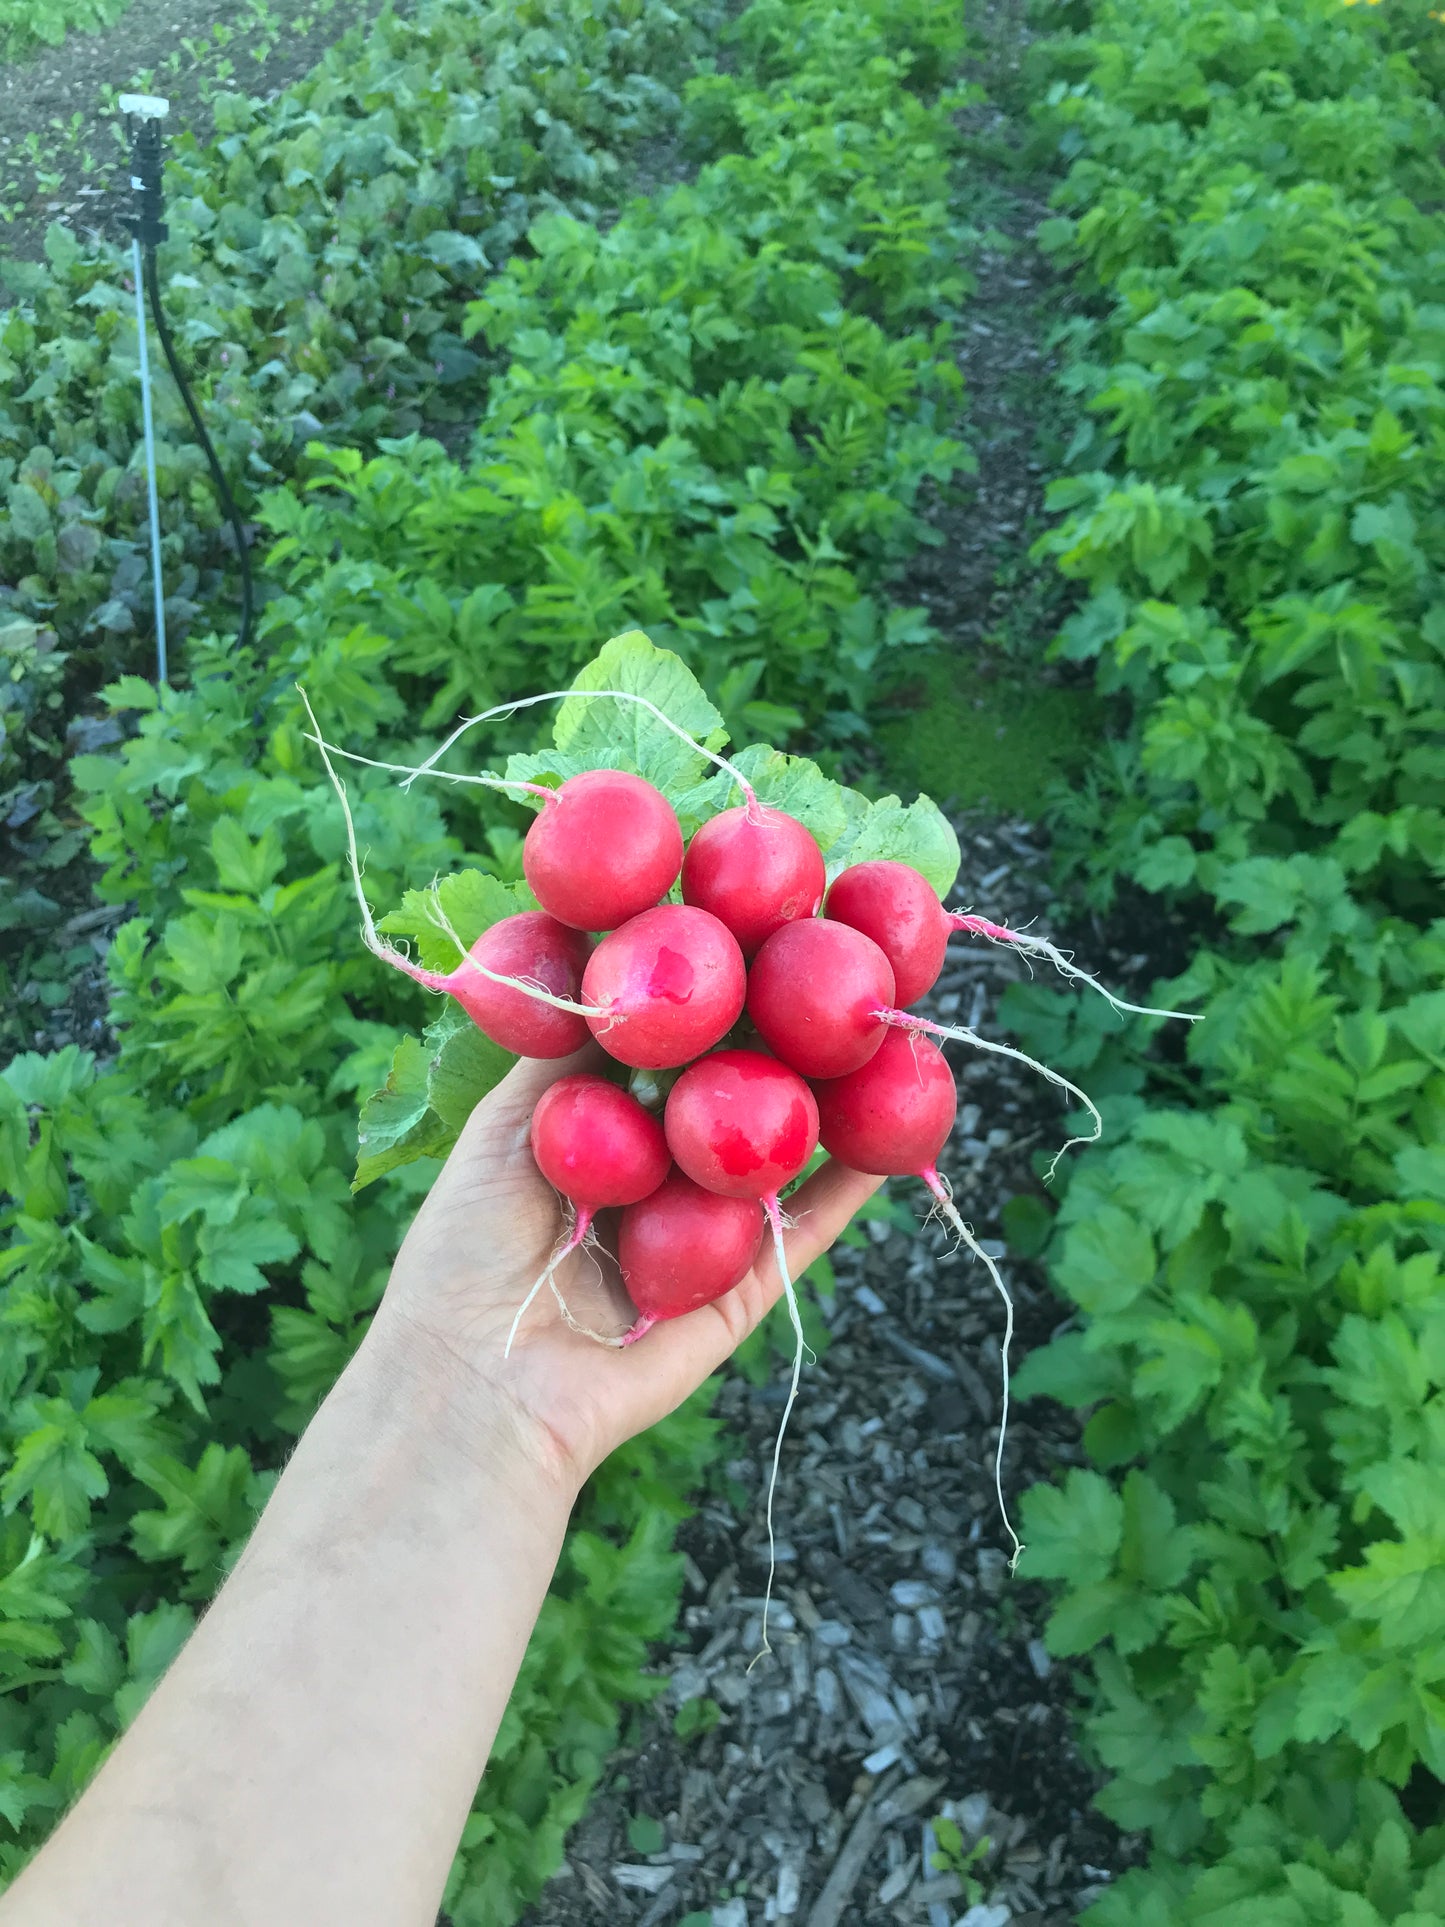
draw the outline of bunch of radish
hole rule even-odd
[[[618,1073],[568,1075],[549,1087],[535,1107],[529,1138],[538,1169],[571,1208],[571,1225],[516,1314],[508,1349],[535,1294],[549,1283],[569,1324],[582,1331],[555,1283],[558,1264],[591,1236],[598,1212],[614,1211],[617,1263],[638,1316],[623,1335],[587,1334],[611,1346],[631,1346],[661,1321],[690,1313],[727,1293],[752,1269],[769,1229],[797,1340],[792,1389],[797,1390],[803,1333],[785,1257],[783,1196],[818,1149],[861,1173],[920,1177],[957,1235],[985,1264],[1005,1303],[1004,1400],[994,1477],[1001,1512],[1017,1553],[1000,1483],[1013,1309],[996,1266],[958,1214],[937,1164],[958,1106],[953,1073],[932,1037],[953,1037],[1019,1058],[1023,1053],[910,1012],[939,977],[950,935],[961,929],[1049,956],[1080,977],[1052,948],[998,925],[946,912],[929,880],[901,860],[862,861],[828,881],[822,849],[802,821],[763,802],[734,765],[693,743],[735,781],[743,801],[702,823],[688,843],[669,799],[641,776],[610,767],[582,771],[553,789],[491,777],[471,779],[530,791],[541,804],[523,844],[523,871],[538,908],[493,923],[446,974],[425,969],[379,937],[365,898],[347,798],[319,732],[315,735],[343,806],[366,942],[378,956],[434,991],[449,993],[488,1037],[518,1055],[555,1060],[596,1039]],[[1087,1096],[1054,1071],[1023,1058],[1074,1096],[1101,1122]]]

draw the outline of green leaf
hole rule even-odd
[[[634,1852],[645,1855],[655,1854],[662,1851],[666,1843],[665,1829],[654,1817],[638,1814],[629,1821],[627,1829],[628,1843]]]
[[[508,917],[535,909],[537,904],[525,884],[505,885],[488,872],[473,868],[440,879],[435,891],[413,889],[406,892],[399,906],[377,924],[382,932],[414,939],[416,958],[424,968],[445,973],[455,968],[462,954],[431,913],[437,903],[467,949],[484,931]]]
[[[638,703],[577,696],[565,700],[556,715],[552,737],[557,750],[592,767],[621,767],[640,774],[671,798],[697,785],[708,767],[704,758]],[[717,752],[728,742],[723,721],[686,665],[672,652],[659,649],[639,630],[613,637],[573,681],[573,690],[615,690],[644,698],[705,748]]]
[[[21,1441],[12,1464],[0,1486],[0,1498],[11,1512],[28,1496],[36,1529],[47,1537],[62,1540],[75,1537],[89,1526],[92,1503],[109,1492],[109,1480],[99,1460],[87,1449],[80,1417],[72,1413],[69,1418],[40,1425]]]
[[[954,885],[961,862],[956,834],[938,806],[924,795],[905,807],[896,796],[886,796],[870,804],[854,792],[843,792],[845,802],[853,804],[851,826],[827,852],[830,878],[846,867],[866,861],[889,859],[909,864],[923,874],[943,901]]]
[[[729,759],[756,791],[762,803],[796,818],[813,834],[825,856],[847,831],[849,819],[843,791],[808,758],[788,755],[761,744],[741,750]],[[739,804],[742,799],[733,777],[721,771],[676,803],[686,835],[710,816]]]
[[[1153,1242],[1146,1228],[1131,1214],[1114,1205],[1105,1205],[1081,1223],[1071,1225],[1065,1233],[1056,1273],[1059,1284],[1082,1308],[1096,1316],[1124,1310],[1154,1284],[1158,1262]]]
[[[26,483],[17,483],[10,487],[7,498],[11,528],[15,537],[23,542],[33,544],[52,532],[52,525],[50,512],[38,491]]]
[[[197,1270],[200,1277],[210,1288],[250,1295],[266,1290],[268,1282],[262,1266],[286,1263],[298,1255],[301,1242],[290,1229],[275,1219],[273,1207],[260,1197],[248,1194],[241,1210],[232,1222],[221,1224],[207,1223],[199,1232]]]
[[[358,1140],[358,1160],[352,1190],[359,1190],[383,1174],[423,1157],[446,1157],[476,1103],[494,1087],[517,1060],[486,1037],[457,1005],[449,1003],[420,1039],[405,1038],[397,1048],[388,1080],[362,1107]]]
[[[1030,1577],[1065,1579],[1074,1587],[1102,1582],[1112,1574],[1124,1531],[1124,1504],[1119,1494],[1098,1473],[1074,1468],[1069,1471],[1063,1487],[1036,1485],[1025,1493],[1022,1504],[1026,1548],[1018,1569]]]
[[[104,686],[100,693],[102,700],[113,710],[129,709],[150,712],[159,707],[159,694],[157,688],[140,676],[127,674]]]

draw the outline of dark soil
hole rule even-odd
[[[242,92],[268,101],[312,69],[344,32],[381,12],[380,0],[248,0],[243,7],[227,8],[212,0],[137,0],[113,28],[97,34],[70,34],[61,46],[0,67],[0,253],[20,258],[39,258],[46,230],[52,221],[125,239],[119,220],[128,207],[122,121],[114,102],[124,92],[154,92],[169,99],[168,140],[187,130],[204,142],[212,131],[211,103],[219,92]]]

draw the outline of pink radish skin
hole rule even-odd
[[[523,866],[527,881],[542,908],[563,924],[584,931],[611,931],[659,902],[677,879],[683,859],[683,836],[674,811],[661,792],[641,778],[620,770],[592,770],[569,778],[552,795],[530,827],[523,846]]]
[[[772,1199],[803,1170],[817,1143],[819,1110],[813,1095],[801,1077],[776,1060],[746,1049],[731,1049],[712,1054],[686,1068],[668,1096],[665,1112],[666,1141],[679,1168],[709,1191],[735,1197]]]
[[[877,1052],[858,1071],[814,1086],[820,1122],[820,1140],[829,1154],[854,1170],[881,1176],[936,1176],[936,1160],[954,1125],[957,1107],[957,1091],[953,1072],[939,1049],[924,1038],[890,1028]]]
[[[1007,927],[982,916],[945,910],[929,882],[910,866],[894,860],[874,860],[842,871],[828,893],[824,915],[862,931],[883,949],[895,973],[896,1002],[907,1009],[927,993],[939,977],[950,935],[960,931],[1017,949],[1023,955],[1045,958],[1063,975],[1098,992],[1120,1013],[1198,1021],[1192,1014],[1137,1004],[1119,998],[1046,939]]]
[[[664,1069],[686,1064],[717,1044],[741,1015],[746,995],[746,967],[736,942],[720,921],[705,911],[684,905],[664,905],[637,916],[603,939],[591,955],[582,979],[583,1002],[596,1013],[585,1021],[607,1053],[633,1068]]]
[[[895,1007],[894,977],[886,955],[872,939],[842,923],[822,918],[786,924],[763,943],[748,976],[747,1011],[764,1042],[782,1062],[806,1078],[834,1078],[860,1068],[880,1046],[885,1032],[881,1014]]]
[[[583,1073],[561,1078],[544,1092],[534,1107],[530,1129],[531,1150],[542,1176],[574,1206],[573,1226],[517,1309],[506,1346],[508,1356],[526,1310],[544,1285],[550,1285],[567,1323],[580,1331],[555,1284],[555,1272],[563,1260],[586,1241],[599,1208],[630,1205],[651,1194],[665,1178],[671,1162],[662,1125],[634,1097],[599,1076]]]
[[[745,957],[751,959],[766,939],[785,923],[816,915],[824,895],[826,876],[822,852],[810,832],[796,819],[754,801],[711,818],[694,834],[682,863],[681,884],[684,902],[706,910],[719,918],[736,938]]]
[[[631,1095],[600,1076],[582,1073],[562,1078],[545,1091],[533,1110],[530,1134],[532,1153],[544,1177],[583,1214],[589,1218],[600,1208],[633,1204],[658,1187],[672,1162],[662,1124]]]
[[[588,1033],[583,1015],[547,1005],[523,989],[500,984],[481,974],[481,970],[530,983],[558,997],[577,999],[591,946],[584,933],[564,926],[543,912],[523,912],[492,925],[472,946],[469,955],[480,970],[463,961],[450,973],[429,972],[392,950],[382,951],[388,961],[426,987],[451,995],[483,1033],[503,1048],[528,1058],[549,1059],[570,1055],[587,1043]]]
[[[618,1236],[618,1255],[623,1281],[640,1316],[623,1338],[624,1345],[633,1343],[659,1322],[684,1315],[716,1300],[739,1283],[755,1263],[765,1233],[765,1215],[756,1200],[718,1194],[705,1190],[682,1172],[674,1169],[651,1195],[621,1212]]]
[[[952,923],[929,881],[909,865],[894,860],[875,860],[842,871],[827,894],[825,916],[863,933],[882,949],[894,971],[896,1004],[906,1009],[931,990],[942,968]]]

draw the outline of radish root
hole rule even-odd
[[[960,1026],[945,1026],[905,1011],[887,1010],[877,1012],[880,1021],[903,1028],[925,1032],[929,1035],[966,1042],[986,1051],[1007,1056],[1028,1066],[1070,1094],[1087,1110],[1093,1121],[1094,1129],[1088,1136],[1071,1138],[1055,1154],[1044,1174],[1044,1182],[1050,1182],[1061,1158],[1074,1146],[1095,1144],[1102,1135],[1103,1119],[1094,1102],[1082,1090],[1049,1066],[1013,1047],[983,1038],[971,1029]]]
[[[1002,1370],[1002,1398],[999,1432],[994,1465],[994,1482],[1000,1515],[1012,1545],[1009,1567],[1011,1575],[1024,1548],[1010,1520],[1004,1497],[1002,1476],[1004,1447],[1009,1418],[1011,1380],[1010,1375],[1010,1354],[1014,1325],[1014,1306],[996,1263],[984,1249],[957,1210],[947,1181],[934,1165],[920,1174],[935,1200],[935,1208],[944,1218],[960,1240],[984,1263],[1006,1309],[1006,1323],[1001,1352]]]
[[[1064,976],[1087,985],[1099,993],[1119,1012],[1194,1022],[1200,1021],[1201,1014],[1136,1005],[1118,997],[1094,977],[1077,967],[1069,956],[1047,940],[997,924],[980,915],[946,912],[951,928],[981,936],[991,942],[1014,947],[1027,956],[1039,956],[1051,962]]]
[[[762,1647],[750,1663],[748,1671],[773,1650],[768,1639],[768,1621],[776,1574],[776,1546],[774,1524],[774,1499],[780,1468],[780,1458],[783,1441],[799,1388],[802,1364],[807,1346],[795,1289],[789,1271],[783,1231],[787,1222],[776,1196],[762,1200],[772,1234],[774,1253],[788,1307],[796,1341],[790,1389],[776,1437],[766,1503],[766,1521],[769,1551],[769,1568],[764,1600],[762,1627]]]
[[[463,720],[434,752],[418,768],[405,770],[402,788],[409,788],[419,775],[439,775],[445,780],[464,782],[485,782],[498,780],[454,775],[438,770],[436,766],[449,749],[477,724],[511,715],[518,710],[544,703],[572,698],[609,699],[631,702],[645,709],[677,737],[715,767],[729,775],[742,793],[749,815],[755,819],[760,807],[756,792],[739,770],[727,759],[707,749],[648,699],[634,693],[615,690],[580,690],[572,689],[519,698]]]
[[[531,1287],[515,1314],[504,1350],[504,1357],[509,1357],[524,1315],[545,1285],[549,1286],[565,1323],[574,1331],[610,1348],[620,1347],[623,1339],[598,1333],[581,1324],[570,1310],[556,1281],[555,1272],[566,1257],[594,1240],[593,1211],[585,1207],[575,1207],[575,1222],[554,1251],[546,1267]]]

